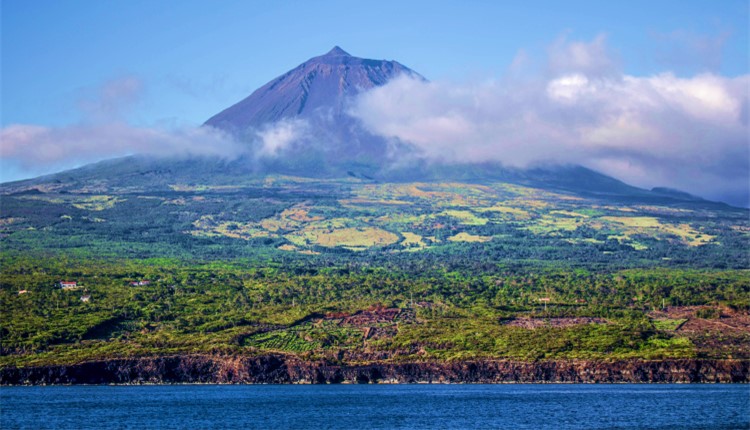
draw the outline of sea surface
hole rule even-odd
[[[261,385],[58,386],[38,387],[0,387],[0,428],[57,429],[291,429],[300,428],[323,429],[485,429],[489,428],[538,429],[750,429],[750,385],[539,385]]]

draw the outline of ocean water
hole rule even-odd
[[[315,385],[311,386],[265,385],[67,386],[32,387],[0,387],[0,428],[57,429],[288,429],[302,428],[325,429],[546,429],[750,429],[750,385],[540,385]]]

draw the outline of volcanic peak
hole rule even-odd
[[[342,56],[351,57],[351,55],[338,46],[334,46],[329,52],[323,55],[325,57],[329,57]]]

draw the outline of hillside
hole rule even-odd
[[[270,82],[236,105],[214,116],[206,124],[226,129],[257,150],[256,132],[286,120],[309,120],[311,134],[277,158],[241,157],[237,159],[126,157],[39,178],[0,185],[0,383],[76,382],[44,377],[89,367],[109,376],[99,382],[172,381],[161,370],[141,369],[126,377],[128,363],[172,363],[204,382],[295,381],[294,376],[250,375],[233,379],[213,368],[231,362],[248,372],[264,372],[253,363],[274,362],[307,377],[333,367],[359,375],[372,369],[409,381],[414,370],[425,380],[514,380],[510,375],[467,374],[460,363],[480,363],[479,368],[521,372],[517,380],[582,380],[586,365],[610,370],[608,378],[590,381],[733,381],[750,379],[750,266],[746,255],[750,239],[750,212],[668,189],[643,190],[581,166],[544,166],[521,170],[496,164],[437,165],[420,162],[394,169],[383,142],[353,126],[343,107],[351,94],[385,82],[399,73],[415,73],[398,63],[359,59],[336,47]],[[338,126],[328,130],[318,119],[332,120]],[[317,382],[342,380],[322,375]],[[636,378],[626,372],[653,372]],[[335,114],[318,117],[324,107]]]
[[[375,183],[351,177],[335,180],[269,176],[240,185],[171,184],[171,190],[128,189],[101,195],[99,190],[55,190],[54,184],[3,196],[3,245],[0,287],[3,367],[65,365],[90,361],[178,354],[217,354],[244,357],[289,354],[299,360],[352,365],[374,363],[504,359],[519,360],[750,359],[750,323],[748,319],[747,213],[743,210],[682,201],[668,205],[634,203],[505,183]],[[61,279],[78,282],[78,289],[62,290],[57,284]]]
[[[695,268],[745,268],[745,248],[748,228],[747,211],[700,200],[682,200],[648,194],[611,194],[536,187],[510,182],[483,181],[381,182],[351,176],[338,179],[320,179],[274,175],[211,183],[182,182],[161,172],[143,173],[133,170],[137,178],[118,186],[104,178],[66,181],[63,175],[31,185],[9,187],[3,198],[3,238],[5,251],[54,253],[76,249],[90,255],[137,258],[278,258],[313,259],[315,255],[329,255],[356,260],[397,260],[446,258],[457,261],[482,260],[491,263],[530,261],[568,266],[617,268],[666,265]]]

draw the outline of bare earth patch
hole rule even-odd
[[[520,327],[530,329],[546,327],[568,327],[589,324],[607,324],[608,322],[604,318],[584,317],[561,317],[557,318],[516,318],[503,321],[502,324],[504,325]]]
[[[701,355],[717,355],[723,358],[750,358],[750,314],[723,307],[687,306],[685,307],[673,307],[658,311],[651,312],[649,316],[654,319],[685,319],[685,322],[679,325],[674,332],[677,335],[686,337],[694,343]],[[707,313],[714,313],[710,318],[700,318]]]

